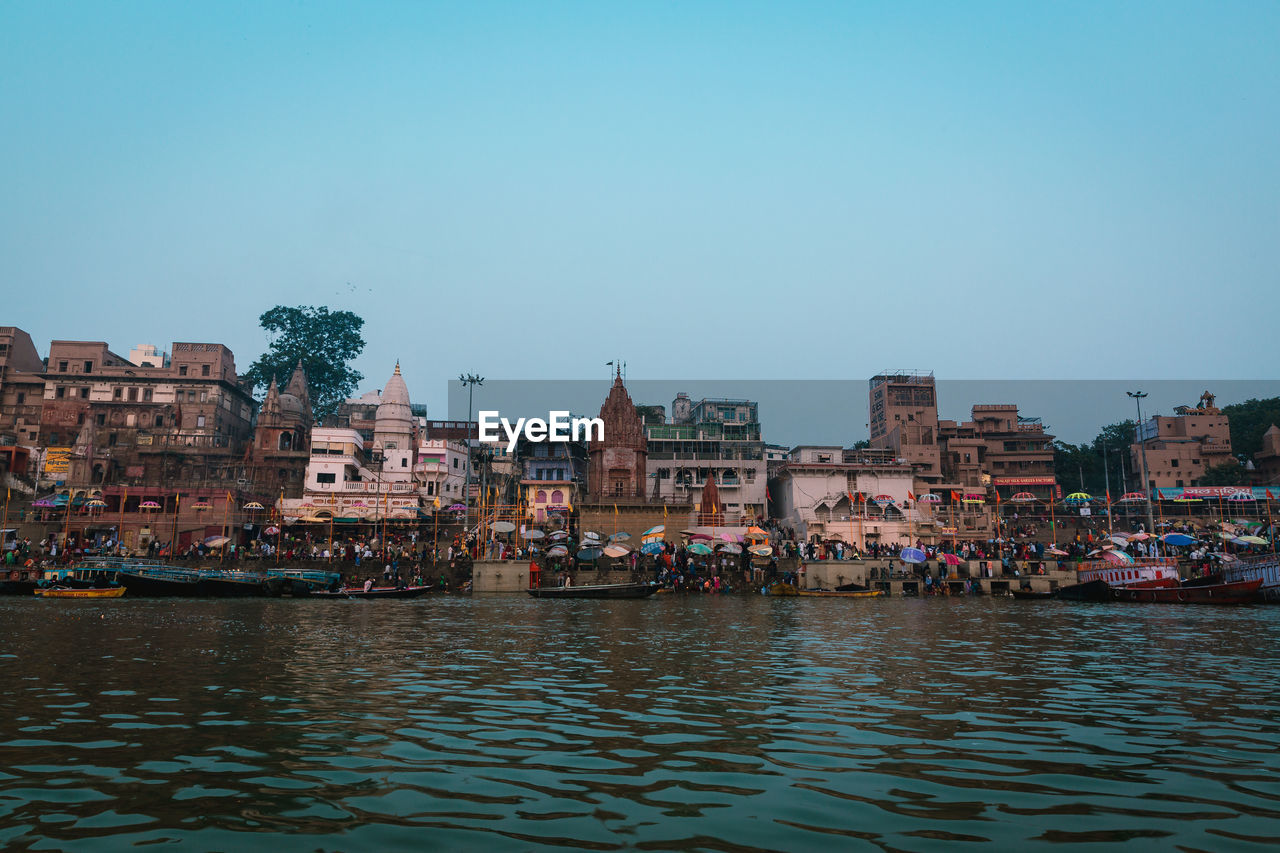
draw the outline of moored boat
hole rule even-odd
[[[125,595],[126,591],[125,587],[112,587],[110,588],[53,588],[37,589],[34,593],[37,597],[46,598],[92,599],[118,598]]]
[[[604,599],[626,599],[643,598],[653,595],[659,588],[656,584],[644,583],[624,583],[620,584],[604,584],[576,586],[531,587],[527,593],[536,598],[581,598]]]
[[[134,597],[153,597],[196,596],[200,595],[200,578],[198,572],[176,570],[138,569],[133,571],[118,571],[117,577],[120,584]]]
[[[311,591],[310,597],[333,599],[409,599],[418,597],[430,592],[433,587],[425,586],[395,587],[376,587],[366,590],[362,587],[353,587],[334,590]]]
[[[1028,589],[1011,590],[1012,597],[1018,600],[1047,600],[1059,597],[1057,591],[1036,591]]]
[[[1179,585],[1174,587],[1146,585],[1112,588],[1113,600],[1133,602],[1230,605],[1252,603],[1260,600],[1261,578],[1227,583]]]
[[[1280,601],[1280,556],[1270,554],[1258,557],[1247,557],[1228,564],[1223,568],[1221,575],[1222,581],[1228,583],[1255,579],[1261,581],[1260,594],[1265,601]]]
[[[884,590],[847,590],[806,589],[797,591],[797,595],[803,597],[861,598],[879,598],[885,595]]]

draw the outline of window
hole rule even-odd
[[[201,375],[206,377],[210,376],[210,365],[204,364],[201,369]]]
[[[401,457],[401,467],[403,468],[407,467],[407,458],[403,457]]]
[[[94,362],[86,360],[84,364],[83,372],[87,374],[92,373],[93,363]]]
[[[61,386],[55,387],[55,396],[58,400],[64,398],[65,394],[65,388]]]
[[[129,401],[134,402],[138,400],[138,389],[135,387],[131,387],[129,390],[128,397]]]
[[[430,480],[427,484],[427,495],[432,497],[435,493],[435,482]]]
[[[1183,487],[1184,483],[1185,482],[1181,479],[1177,479],[1175,483],[1176,487]]]
[[[106,418],[105,414],[100,413],[96,415],[96,424],[99,426],[105,426]]]
[[[152,389],[147,388],[143,390],[143,401],[152,401]]]
[[[160,415],[156,415],[154,421],[154,425],[157,429],[163,427],[163,417]]]
[[[113,399],[117,400],[121,400],[123,396],[123,389],[120,387],[115,387],[113,390]]]
[[[179,365],[179,376],[186,376],[188,370],[187,365]]]
[[[69,362],[65,361],[60,361],[59,364],[58,372],[64,373],[68,372]]]
[[[196,421],[196,427],[204,427],[206,422],[206,417],[203,415],[198,415]]]
[[[317,483],[322,484],[334,484],[336,480],[336,473],[317,473]]]
[[[108,439],[108,446],[112,447],[116,446],[118,438],[118,434],[113,432],[109,434]]]
[[[89,396],[89,389],[87,386],[80,388],[80,397],[83,399],[87,399]]]
[[[207,402],[208,398],[208,392],[203,390],[200,393],[200,402]]]
[[[25,393],[20,391],[17,395],[17,399],[16,401],[18,405],[22,405],[25,401]]]
[[[1172,468],[1178,468],[1179,466],[1179,460],[1177,459],[1172,459],[1170,464]]]
[[[187,400],[190,404],[195,402],[195,391],[190,389],[187,393]]]

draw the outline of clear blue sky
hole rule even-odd
[[[446,380],[466,370],[497,378],[599,378],[611,357],[626,357],[633,378],[864,378],[883,368],[935,369],[940,378],[1273,377],[1280,347],[1273,328],[1280,294],[1280,3],[710,3],[190,3],[10,2],[0,5],[0,279],[7,322],[29,330],[43,354],[52,338],[106,339],[119,352],[136,343],[210,339],[231,345],[243,370],[265,346],[256,317],[274,304],[325,304],[364,315],[369,346],[357,366],[379,387],[399,356],[414,398],[443,413]]]

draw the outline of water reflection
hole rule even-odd
[[[721,596],[602,602],[493,597],[384,602],[176,601],[53,602],[0,599],[0,660],[8,687],[0,704],[0,844],[6,848],[123,849],[146,841],[210,849],[485,847],[788,849],[828,845],[920,851],[972,840],[1020,847],[1030,840],[1077,844],[1134,839],[1199,848],[1270,846],[1280,839],[1280,704],[1271,676],[1279,656],[1280,608],[1215,609],[970,600],[814,601]]]

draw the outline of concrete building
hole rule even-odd
[[[682,392],[673,401],[671,423],[646,425],[648,444],[647,475],[654,484],[648,488],[650,496],[660,502],[676,504],[700,504],[702,491],[710,477],[715,479],[719,498],[729,524],[741,524],[765,518],[767,467],[758,414],[758,403],[736,399],[705,399],[695,402]]]
[[[1274,494],[1280,483],[1280,428],[1273,423],[1266,431],[1262,438],[1262,449],[1254,455],[1255,469],[1255,477],[1263,486],[1272,488]]]
[[[38,354],[29,334],[16,326],[0,327],[0,472],[4,481],[0,485],[13,485],[23,492],[33,492],[35,483],[31,466],[38,444],[42,411],[44,361]]]
[[[1228,418],[1215,404],[1215,396],[1205,390],[1196,406],[1177,406],[1173,416],[1153,416],[1138,426],[1136,442],[1131,445],[1130,468],[1141,483],[1143,448],[1149,470],[1147,489],[1192,486],[1210,468],[1233,460]]]
[[[77,486],[114,483],[132,485],[180,483],[194,488],[222,489],[246,485],[244,456],[251,434],[256,401],[239,382],[232,352],[222,344],[175,342],[169,367],[140,367],[110,351],[106,343],[98,341],[53,341],[45,370],[39,441],[44,459],[40,477],[47,482],[64,481]]]
[[[891,450],[896,457],[907,459],[920,479],[935,486],[940,485],[943,479],[940,448],[938,442],[938,408],[935,381],[932,373],[896,371],[882,373],[870,379],[869,400],[869,416],[870,444],[872,448]]]
[[[931,541],[936,537],[932,505],[915,503],[917,481],[913,465],[886,449],[846,449],[839,446],[803,445],[791,449],[769,484],[776,519],[784,526],[792,528],[799,537],[815,540],[838,540],[864,547],[874,539],[887,544],[918,538]]]
[[[539,524],[566,519],[585,493],[588,475],[588,450],[582,442],[530,442],[521,436],[516,448],[516,459],[522,473],[520,499],[526,524]]]
[[[1045,501],[1055,494],[1053,435],[1047,433],[1039,418],[1020,416],[1016,404],[978,404],[971,407],[972,420],[965,422],[942,420],[937,423],[943,479],[967,492],[985,492],[991,486],[1004,500],[1019,492],[1028,492]]]
[[[161,351],[156,345],[146,344],[140,344],[130,350],[129,361],[136,366],[145,367],[163,368],[169,366],[169,354]]]

